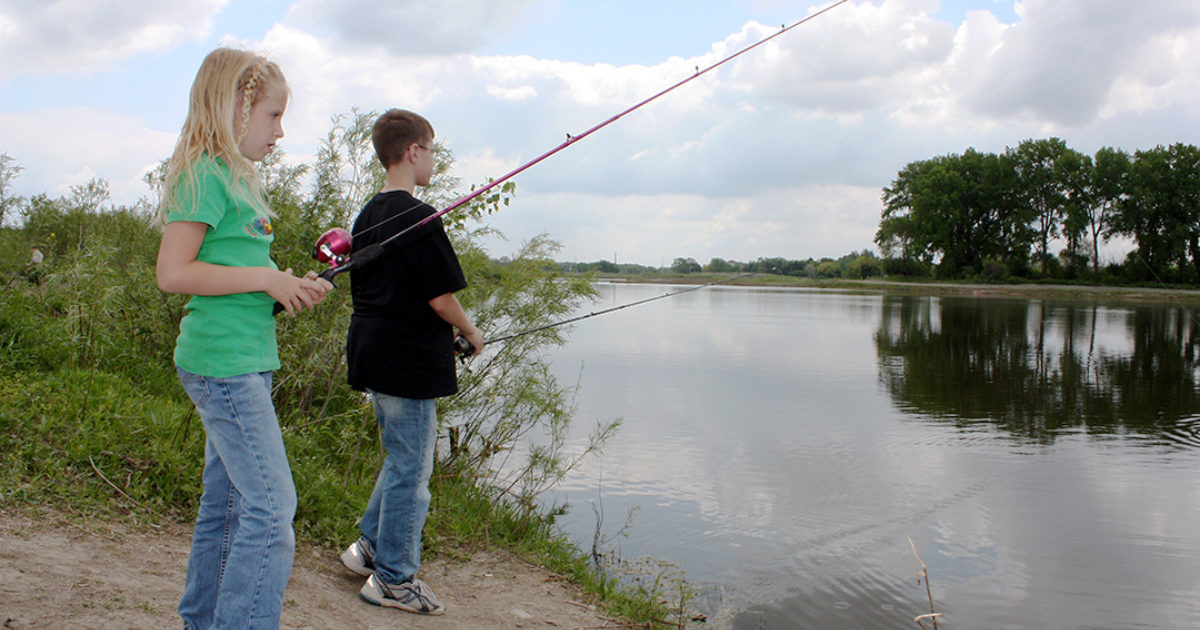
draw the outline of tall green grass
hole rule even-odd
[[[153,269],[159,234],[146,214],[127,207],[101,213],[42,198],[32,201],[23,227],[0,229],[0,509],[36,506],[90,518],[117,518],[152,523],[192,521],[201,491],[205,431],[175,376],[171,355],[186,296],[166,295],[156,288]],[[565,470],[558,451],[544,452],[513,480],[497,478],[484,452],[507,453],[513,439],[547,423],[550,448],[559,447],[569,412],[566,390],[557,386],[534,357],[532,341],[506,362],[482,365],[464,381],[464,397],[442,401],[444,419],[473,437],[457,445],[459,456],[440,455],[435,469],[434,500],[426,530],[426,553],[456,556],[467,550],[496,544],[567,575],[604,600],[614,614],[635,620],[664,619],[668,613],[655,591],[629,587],[613,575],[595,569],[586,556],[553,528],[553,517],[530,500]],[[275,399],[299,497],[295,526],[299,540],[334,551],[357,536],[356,521],[370,494],[382,456],[370,403],[344,384],[344,333],[349,314],[348,292],[343,285],[326,303],[294,320],[280,318],[281,371],[277,372]],[[586,296],[586,280],[557,282],[547,264],[530,260],[499,269],[466,240],[463,259],[476,286],[464,297],[495,330],[548,321]],[[313,264],[293,246],[276,262],[303,270]],[[27,265],[30,242],[47,254],[37,270]],[[535,257],[547,251],[544,243],[533,247]]]

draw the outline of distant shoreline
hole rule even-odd
[[[763,274],[757,274],[737,279],[738,274],[697,273],[684,275],[631,276],[627,275],[596,275],[595,280],[599,282],[638,284],[676,284],[699,285],[731,278],[725,285],[828,289],[857,292],[943,296],[1046,298],[1135,301],[1173,301],[1200,304],[1200,290],[1170,287],[1118,286],[1074,284],[997,284],[919,281],[819,279]]]

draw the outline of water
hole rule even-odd
[[[567,346],[551,354],[555,374],[565,383],[580,381],[576,426],[581,433],[596,422],[623,418],[623,427],[601,457],[584,463],[548,498],[572,505],[561,527],[586,550],[599,531],[603,550],[627,560],[646,555],[679,566],[698,590],[694,602],[714,628],[911,628],[929,605],[909,538],[926,564],[941,628],[1200,628],[1200,485],[1195,482],[1200,413],[1197,317],[1176,304],[1099,304],[1067,301],[867,295],[831,291],[710,287],[577,323]],[[602,300],[583,312],[661,295],[671,286],[601,284]]]

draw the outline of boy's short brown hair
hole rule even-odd
[[[428,120],[416,113],[401,109],[390,109],[381,115],[375,123],[372,133],[372,142],[378,158],[385,169],[399,161],[411,145],[434,139],[434,130]]]

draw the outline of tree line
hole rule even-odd
[[[632,263],[620,264],[605,260],[590,262],[557,262],[560,271],[570,273],[585,273],[618,274],[628,276],[642,276],[670,274],[681,275],[696,273],[761,273],[799,277],[822,278],[849,278],[860,279],[884,276],[884,261],[865,248],[862,252],[854,251],[836,259],[832,257],[799,259],[789,259],[781,257],[761,257],[753,261],[738,261],[715,257],[703,265],[691,257],[676,257],[669,267],[655,267]]]
[[[945,279],[968,278],[999,280],[1008,277],[1080,279],[1117,283],[1142,282],[1200,284],[1200,147],[1181,143],[1130,152],[1106,146],[1090,156],[1070,148],[1059,138],[1027,139],[999,154],[970,150],[908,163],[882,192],[883,210],[875,241],[883,255],[885,269],[889,275],[934,275]],[[1102,266],[1100,247],[1120,237],[1134,245],[1124,261]],[[1055,243],[1066,243],[1057,255],[1050,250]]]

